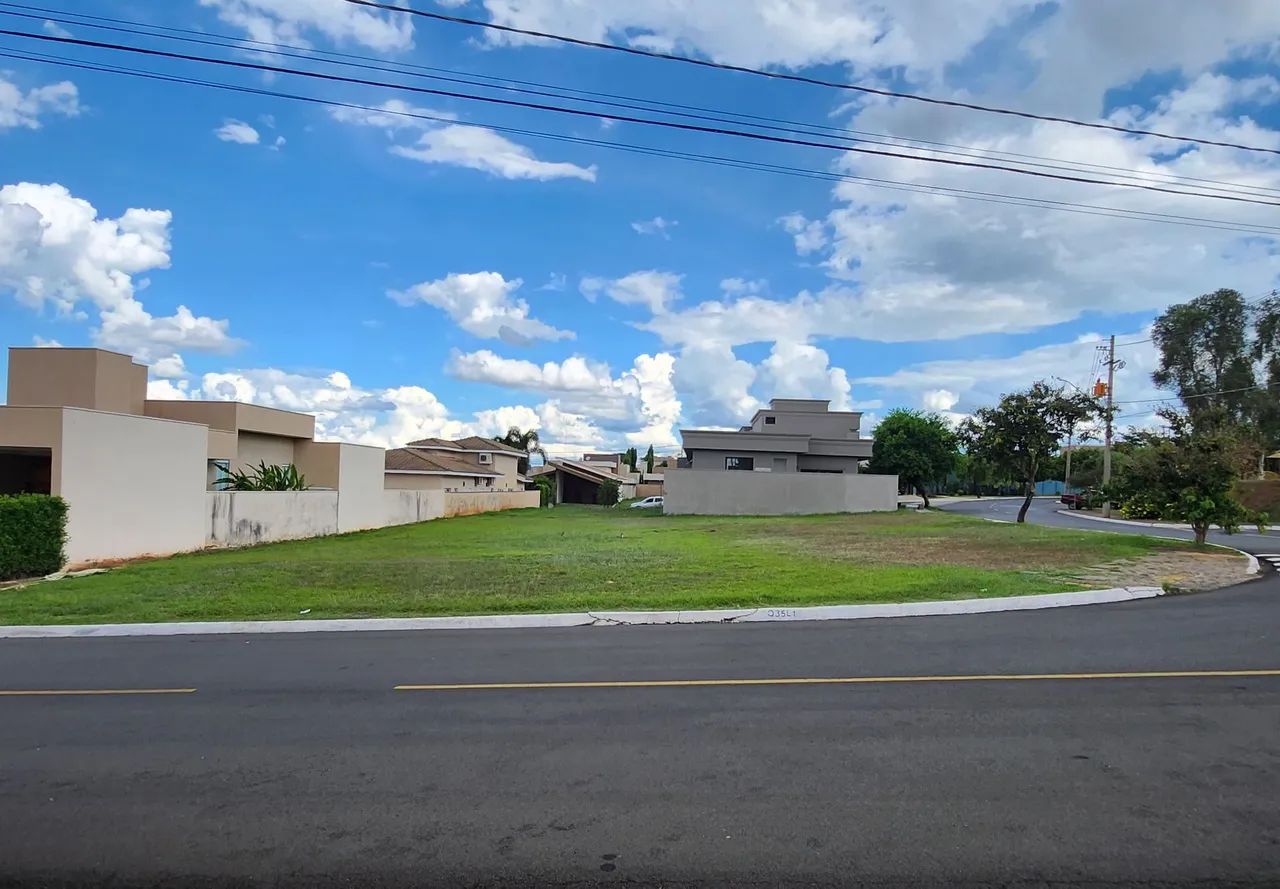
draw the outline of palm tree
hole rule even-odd
[[[519,427],[513,426],[507,430],[506,434],[495,441],[524,452],[526,456],[520,458],[518,470],[522,475],[527,474],[531,456],[535,454],[541,456],[545,464],[547,457],[546,451],[541,447],[538,431],[533,428],[523,432]]]

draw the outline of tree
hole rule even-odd
[[[645,472],[650,474],[654,472],[655,462],[655,453],[652,444],[648,448],[645,457]]]
[[[636,471],[636,466],[638,459],[637,451],[633,446],[624,452],[623,459],[624,464],[633,472]]]
[[[1169,425],[1169,431],[1141,433],[1133,436],[1133,448],[1123,469],[1116,477],[1108,496],[1120,504],[1125,515],[1141,515],[1191,524],[1197,543],[1204,544],[1210,525],[1217,524],[1229,533],[1234,533],[1248,513],[1232,493],[1238,470],[1237,443],[1234,433],[1223,427],[1195,426],[1189,414],[1166,411],[1160,414]]]
[[[1213,416],[1237,423],[1250,420],[1252,394],[1248,389],[1256,385],[1249,333],[1249,308],[1239,292],[1229,289],[1220,289],[1168,309],[1153,324],[1153,339],[1160,352],[1160,365],[1151,377],[1157,386],[1175,390],[1186,404],[1189,417],[1194,421]]]
[[[545,507],[554,504],[555,500],[555,478],[554,473],[549,472],[534,477],[532,481],[534,485],[538,490],[540,494],[540,506]]]
[[[610,479],[604,479],[600,484],[597,490],[597,501],[598,505],[609,507],[616,505],[619,499],[620,491],[620,485],[616,480]]]
[[[530,457],[535,454],[539,455],[545,463],[547,459],[546,451],[540,445],[539,433],[533,429],[522,431],[519,427],[511,426],[504,435],[495,440],[526,454],[518,460],[518,473],[527,474],[530,464]]]
[[[1023,523],[1035,493],[1035,484],[1041,466],[1051,458],[1072,429],[1099,410],[1097,404],[1087,396],[1037,382],[1029,390],[1004,395],[997,406],[979,410],[962,425],[961,435],[970,455],[990,464],[997,472],[1004,472],[1022,486],[1025,498],[1017,517],[1019,523]]]
[[[945,420],[937,414],[904,409],[895,409],[886,415],[875,430],[872,459],[869,468],[871,472],[881,474],[896,474],[922,497],[925,509],[930,507],[927,485],[944,481],[956,466],[959,440]]]
[[[1252,308],[1236,290],[1221,289],[1168,309],[1154,322],[1153,339],[1160,352],[1160,366],[1151,376],[1156,385],[1176,391],[1191,422],[1202,427],[1235,427],[1240,446],[1252,451],[1251,466],[1260,472],[1264,456],[1280,441],[1280,408],[1275,387],[1280,386],[1280,298],[1274,295]]]

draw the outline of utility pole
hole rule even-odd
[[[1064,494],[1070,494],[1071,474],[1071,469],[1074,429],[1069,430],[1067,447],[1065,453]]]
[[[1102,482],[1104,489],[1110,484],[1112,472],[1114,384],[1116,367],[1115,350],[1115,336],[1111,335],[1109,339],[1107,364],[1108,370],[1108,377],[1106,390],[1105,427]],[[1105,517],[1110,518],[1112,508],[1111,503],[1108,498],[1104,503],[1103,512]]]

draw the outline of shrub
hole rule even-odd
[[[540,493],[540,507],[546,507],[554,503],[555,493],[554,478],[552,474],[544,474],[533,477],[533,483]]]
[[[64,548],[67,505],[60,497],[37,494],[20,494],[11,496],[0,496],[0,581],[20,578],[41,576],[58,571],[65,562]]]
[[[601,482],[597,492],[597,503],[602,506],[613,506],[617,504],[619,500],[620,488],[619,483],[611,479],[607,479]]]
[[[224,491],[300,491],[309,489],[304,476],[299,473],[293,464],[279,465],[268,465],[263,461],[256,467],[232,472],[226,477],[214,482]]]

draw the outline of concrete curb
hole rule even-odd
[[[1078,511],[1064,510],[1056,510],[1057,514],[1078,518],[1091,521],[1125,525],[1139,527],[1191,531],[1192,527],[1188,524],[1118,519],[1083,514]],[[1220,530],[1219,526],[1211,526],[1211,530]]]
[[[43,626],[0,626],[0,638],[55,638],[340,632],[622,626],[673,624],[815,621],[989,613],[1123,602],[1162,596],[1163,590],[1153,587],[1129,587],[1039,595],[894,604],[880,604],[652,612],[609,611],[572,613],[409,618],[286,620]]]

